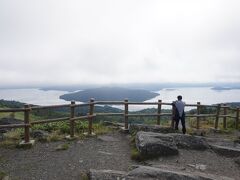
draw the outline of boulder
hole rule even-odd
[[[125,180],[234,180],[231,178],[220,176],[209,174],[202,173],[198,172],[192,172],[190,173],[171,170],[166,170],[166,169],[147,166],[139,166],[129,172],[109,170],[95,170],[91,169],[89,173],[89,179],[92,180],[110,180],[114,179]]]
[[[176,155],[178,154],[178,150],[175,142],[174,141],[173,136],[168,135],[160,133],[146,132],[141,131],[137,133],[135,141],[136,142],[136,146],[141,155],[146,156],[155,156],[153,157],[161,156]]]
[[[140,131],[150,132],[165,133],[173,133],[177,131],[169,127],[165,127],[158,125],[153,125],[137,124],[130,124],[129,129],[130,133],[132,133]]]
[[[207,142],[203,137],[198,136],[186,135],[182,134],[178,134],[174,133],[176,134],[168,134],[172,136],[173,136],[175,142],[178,148],[188,149],[199,150],[204,150],[209,148],[209,146]]]
[[[129,172],[127,177],[133,177],[134,179],[138,179],[157,180],[232,180],[232,178],[225,177],[202,173],[190,173],[177,171],[169,170],[147,166],[139,166],[139,167]]]
[[[42,140],[40,139],[46,139],[48,137],[49,133],[45,131],[41,130],[34,130],[31,132],[31,136],[34,138]]]
[[[229,157],[239,157],[240,155],[240,149],[238,148],[226,146],[217,145],[213,144],[211,144],[210,147],[217,153],[224,156]]]

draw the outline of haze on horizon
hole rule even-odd
[[[66,1],[62,0],[21,0],[0,0],[0,86],[23,85],[56,85],[130,83],[205,83],[212,82],[216,83],[227,82],[231,83],[240,82],[240,10],[240,1],[236,0],[184,0],[180,1],[176,0],[163,1],[155,0],[151,1],[143,0],[91,0],[87,1],[71,0]]]

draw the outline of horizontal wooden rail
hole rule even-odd
[[[139,117],[143,116],[147,117],[152,116],[158,116],[158,114],[127,114],[126,116],[130,117],[134,117],[137,116],[135,117],[139,116]],[[159,114],[159,116],[160,116],[160,115]]]
[[[5,112],[23,112],[26,110],[23,108],[5,108],[7,109],[3,108],[5,109],[0,109],[0,113]]]
[[[163,113],[159,114],[127,114],[126,116],[133,117],[137,116],[135,117],[140,116],[147,116],[145,117],[152,116],[172,116],[172,114],[170,113]]]
[[[0,125],[0,128],[22,128],[27,126],[31,126],[28,124],[9,124],[7,125]]]
[[[91,104],[89,103],[85,103],[81,104],[76,104],[73,106],[78,107],[82,107],[89,106]]]
[[[185,117],[216,117],[216,114],[186,114]]]
[[[24,108],[1,108],[0,113],[7,112],[24,112],[24,124],[14,124],[0,125],[0,128],[24,128],[24,139],[27,144],[29,141],[30,135],[29,128],[34,125],[55,122],[63,122],[68,121],[70,128],[70,137],[74,138],[75,121],[82,120],[84,119],[88,121],[88,133],[92,135],[93,125],[93,119],[97,116],[123,116],[124,120],[124,129],[128,131],[129,125],[128,118],[135,117],[156,117],[157,125],[160,125],[160,121],[162,116],[167,116],[171,117],[171,127],[173,128],[175,123],[174,118],[176,109],[172,103],[162,102],[160,99],[156,102],[130,102],[126,99],[123,101],[94,101],[94,99],[90,99],[90,101],[85,103],[79,104],[75,104],[75,101],[72,101],[71,104],[54,105],[48,106],[35,106],[25,105]],[[233,108],[225,104],[209,105],[205,105],[198,102],[195,104],[185,104],[186,107],[196,107],[196,114],[185,114],[185,117],[192,117],[197,119],[197,124],[196,128],[199,129],[200,125],[201,117],[214,117],[215,119],[214,127],[217,129],[218,127],[219,121],[223,120],[223,128],[227,128],[227,118],[235,119],[235,128],[238,129],[239,125],[239,107]],[[65,117],[52,119],[47,119],[32,121],[30,119],[30,114],[32,110],[50,109],[54,108],[69,108],[70,113],[69,117]],[[124,108],[121,113],[94,113],[95,105],[122,105]],[[156,113],[135,113],[133,112],[129,113],[129,105],[156,105]],[[76,116],[75,111],[77,107],[88,107],[89,113],[84,116]],[[217,112],[213,114],[201,114],[202,107],[214,108]],[[171,113],[162,113],[162,105],[166,105],[172,107]],[[237,113],[233,115],[232,113]]]
[[[129,105],[156,105],[161,104],[163,103],[153,102],[128,102]]]
[[[57,105],[43,106],[31,106],[32,111],[33,110],[46,109],[61,108],[66,108],[71,106],[68,104],[64,104],[62,105]]]
[[[40,120],[34,121],[31,122],[32,125],[39,124],[47,123],[56,122],[69,120],[69,117],[65,117],[63,118],[49,119]]]
[[[97,116],[122,116],[125,114],[123,113],[96,113]]]
[[[124,105],[124,101],[96,101],[95,104],[102,105],[107,105],[105,104],[112,105]]]

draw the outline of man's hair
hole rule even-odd
[[[180,95],[178,96],[177,97],[178,100],[182,100],[182,96]]]

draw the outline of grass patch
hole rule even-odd
[[[4,138],[8,139],[15,140],[20,140],[24,135],[23,129],[17,129],[9,131],[3,135],[6,137]]]
[[[7,140],[0,142],[0,147],[12,149],[12,148],[16,148],[16,147],[18,143],[18,142],[10,140]]]
[[[144,159],[141,155],[139,151],[138,151],[136,147],[132,147],[131,152],[131,159],[137,161],[143,161]]]
[[[23,137],[23,129],[17,129],[9,131],[3,135],[5,136],[5,137],[3,141],[0,141],[0,147],[9,148],[15,148]]]
[[[60,133],[58,132],[60,131],[55,131],[51,133],[50,133],[48,137],[47,138],[47,142],[53,142],[60,141],[64,139],[64,135]]]
[[[81,172],[80,175],[80,179],[83,180],[89,180],[91,178],[89,178],[87,173],[85,172]]]
[[[56,147],[56,151],[60,151],[69,149],[69,144],[66,143],[64,144],[59,145]]]
[[[140,162],[146,160],[147,158],[141,155],[141,154],[136,147],[135,139],[136,133],[133,133],[131,136],[130,140],[131,152],[131,156],[130,156],[132,160],[134,160]]]
[[[97,123],[99,124],[94,124],[93,127],[94,133],[98,135],[105,134],[113,131],[113,129],[109,127],[102,124],[103,123]]]
[[[7,177],[7,173],[6,173],[2,171],[0,171],[0,180],[2,180],[6,175]]]

